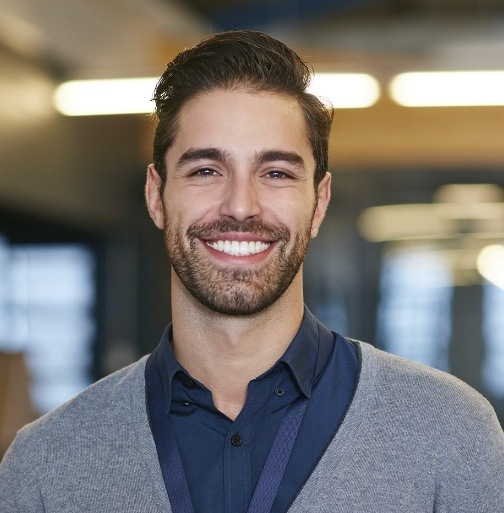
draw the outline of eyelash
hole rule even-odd
[[[213,169],[208,167],[203,167],[205,168],[200,168],[193,172],[191,176],[199,176],[206,177],[215,176],[219,173]]]
[[[284,171],[278,170],[274,170],[267,172],[265,176],[268,177],[268,176],[273,179],[284,179],[291,178],[291,175],[290,175]],[[277,175],[278,176],[273,176],[273,175]]]

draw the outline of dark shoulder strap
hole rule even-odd
[[[165,484],[171,505],[174,513],[194,513],[186,478],[184,474],[182,463],[175,436],[169,417],[164,410],[164,404],[163,389],[156,361],[160,346],[158,346],[147,359],[145,375],[147,390],[147,401],[152,431]]]

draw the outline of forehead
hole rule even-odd
[[[200,148],[214,147],[224,149],[234,156],[244,156],[251,152],[256,153],[265,149],[277,149],[300,152],[309,169],[315,165],[307,134],[306,124],[303,113],[296,99],[275,93],[250,91],[244,89],[230,90],[219,89],[199,95],[188,101],[180,111],[174,143],[168,151],[167,158],[175,157],[191,148]]]

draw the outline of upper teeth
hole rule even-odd
[[[214,249],[227,254],[235,256],[244,256],[259,253],[265,251],[271,244],[259,241],[238,241],[220,240],[218,241],[208,241],[207,244]]]

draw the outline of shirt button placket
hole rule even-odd
[[[250,447],[248,443],[249,437],[249,427],[236,422],[234,426],[230,426],[225,449],[225,471],[224,482],[226,493],[225,509],[223,513],[242,513],[246,511],[247,504],[250,500],[251,480],[250,451]]]

